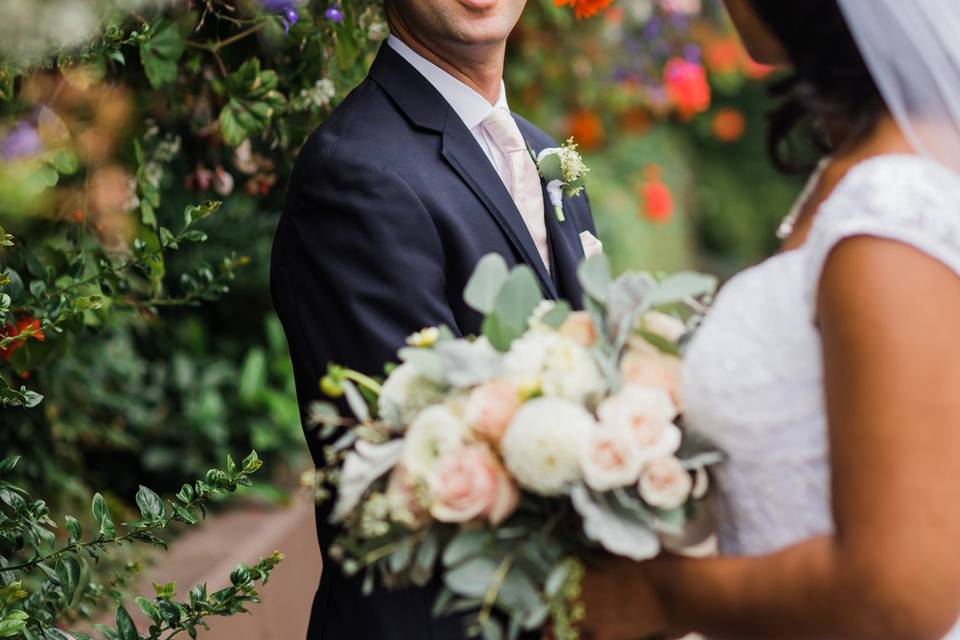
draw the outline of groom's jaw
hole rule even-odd
[[[507,38],[517,23],[526,0],[386,0],[386,12],[392,34],[421,55],[477,91],[493,104],[499,97]]]

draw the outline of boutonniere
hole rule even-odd
[[[565,218],[562,205],[563,196],[572,197],[580,195],[584,189],[584,177],[590,170],[577,150],[578,146],[571,137],[562,146],[543,149],[534,159],[536,166],[541,177],[546,183],[546,188],[556,216],[559,222],[564,222]]]

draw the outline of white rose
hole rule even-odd
[[[603,427],[614,429],[629,429],[633,434],[640,449],[640,456],[645,460],[672,455],[680,446],[682,435],[679,429],[673,422],[677,417],[677,410],[668,393],[662,389],[642,387],[628,383],[616,394],[603,401],[598,408],[598,416]]]
[[[670,457],[654,459],[646,464],[641,474],[638,488],[641,496],[645,502],[651,506],[667,510],[675,509],[685,504],[690,496],[693,485],[692,478],[688,472],[676,458]]]
[[[384,382],[378,401],[379,416],[393,426],[409,425],[421,410],[443,400],[443,390],[434,382],[424,377],[412,363],[404,363],[394,369]]]
[[[680,319],[668,314],[655,311],[645,313],[640,322],[641,329],[662,338],[671,343],[677,343],[687,332],[687,326]]]
[[[426,477],[435,469],[441,457],[447,452],[463,446],[469,436],[469,428],[465,421],[444,405],[434,405],[424,410],[414,419],[406,433],[402,462],[407,471],[415,477]]]
[[[507,468],[521,486],[535,493],[547,496],[564,494],[582,477],[579,456],[586,438],[597,426],[595,420],[582,406],[567,400],[552,398],[538,398],[523,405],[514,417],[501,443],[501,451]]]
[[[588,486],[597,491],[606,491],[634,484],[638,479],[643,463],[637,440],[629,428],[599,428],[593,430],[587,437],[585,445],[581,450],[580,459],[584,480]]]
[[[580,403],[589,403],[602,394],[606,388],[605,381],[598,365],[589,351],[568,337],[554,332],[531,331],[515,341],[504,359],[504,368],[508,376],[526,385],[538,381],[543,395],[571,400]]]

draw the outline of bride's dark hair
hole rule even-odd
[[[828,153],[832,146],[854,141],[870,132],[885,109],[883,99],[859,50],[836,0],[749,0],[756,12],[785,48],[794,70],[792,74],[772,86],[771,93],[782,101],[770,115],[769,149],[776,167],[789,172],[807,171],[811,168],[810,159],[798,160],[795,148],[791,143],[798,129],[805,125],[816,156]],[[824,119],[841,122],[848,133],[844,140],[828,140],[820,124]]]

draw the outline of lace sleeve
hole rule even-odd
[[[812,314],[816,314],[816,300],[823,269],[832,250],[845,239],[860,236],[871,236],[898,241],[916,248],[941,262],[960,275],[960,176],[928,159],[919,156],[899,155],[873,158],[854,167],[841,182],[819,211],[805,246],[806,256],[805,294]]]

